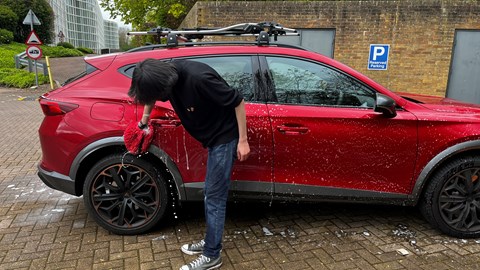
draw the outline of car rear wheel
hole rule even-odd
[[[432,225],[448,235],[463,238],[471,238],[480,236],[480,157],[463,157],[450,162],[436,173],[434,175],[426,188],[420,207],[422,212],[425,217]]]
[[[149,162],[141,159],[128,157],[123,160],[122,154],[114,154],[104,158],[92,167],[86,178],[83,191],[86,208],[89,213],[100,226],[113,233],[118,234],[140,234],[149,230],[153,227],[161,220],[165,213],[169,201],[166,188],[166,183],[156,168]]]

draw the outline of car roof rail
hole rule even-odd
[[[246,42],[238,41],[232,41],[230,42],[227,41],[223,42],[188,42],[177,44],[178,47],[182,46],[184,47],[188,47],[208,45],[258,45],[258,42],[252,42],[244,41]],[[140,46],[142,47],[133,48],[127,51],[127,52],[131,52],[146,51],[153,50],[159,48],[167,48],[171,47],[167,44],[149,44],[151,45]],[[309,50],[304,47],[296,45],[287,44],[279,43],[273,43],[268,45],[272,46],[286,48],[291,48],[303,50]]]
[[[257,45],[269,45],[270,37],[273,36],[276,42],[279,35],[292,36],[299,36],[299,33],[294,29],[284,27],[274,22],[262,22],[260,23],[244,23],[232,25],[227,27],[219,28],[200,27],[198,28],[188,28],[180,30],[174,30],[167,28],[160,27],[154,28],[149,31],[132,32],[128,32],[127,35],[152,35],[156,36],[160,39],[163,38],[167,38],[167,47],[175,47],[179,45],[177,41],[181,41],[189,43],[194,39],[202,39],[206,36],[231,36],[235,37],[242,36],[257,36]]]

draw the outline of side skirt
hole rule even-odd
[[[267,200],[272,201],[290,201],[299,202],[303,201],[316,202],[341,202],[364,203],[398,205],[411,206],[415,204],[415,200],[407,194],[393,193],[352,189],[312,186],[308,185],[288,184],[275,184],[268,182],[240,181],[233,181],[230,188],[229,200],[258,200],[263,201]],[[203,193],[204,182],[196,182],[184,184],[186,195],[186,201],[203,201],[204,198]]]

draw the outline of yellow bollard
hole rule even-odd
[[[49,57],[47,56],[45,57],[46,61],[47,67],[49,78],[51,89],[52,90],[54,90],[53,78],[52,78],[50,66],[49,61]]]

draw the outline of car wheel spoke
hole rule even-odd
[[[120,190],[124,190],[125,189],[123,181],[120,176],[119,173],[119,169],[112,167],[107,171],[109,171],[111,176],[114,181],[114,182]]]
[[[134,184],[131,188],[131,192],[134,193],[138,191],[139,189],[143,188],[150,179],[150,177],[146,174],[145,173],[144,177]]]
[[[151,206],[146,204],[143,202],[134,198],[132,198],[132,200],[135,204],[137,206],[142,209],[149,214],[150,214],[154,213],[156,208],[159,205],[155,204],[151,205]]]

